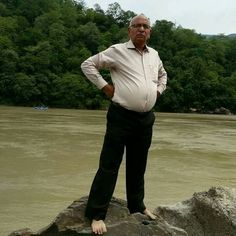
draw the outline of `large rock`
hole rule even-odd
[[[215,187],[206,192],[195,193],[191,199],[176,204],[171,206],[165,206],[159,207],[153,212],[163,217],[168,223],[172,225],[183,229],[187,232],[188,236],[236,236],[236,189],[223,188],[221,187],[215,188]]]
[[[157,220],[152,221],[142,214],[129,214],[128,210],[126,206],[126,202],[120,199],[112,198],[106,220],[108,231],[105,235],[110,236],[185,236],[236,236],[236,190],[225,188],[212,188],[207,192],[195,193],[191,199],[176,204],[171,206],[162,206],[155,209],[154,213],[159,214]],[[29,229],[25,229],[13,232],[8,236],[62,236],[93,235],[91,231],[90,224],[84,217],[84,212],[87,200],[87,196],[72,203],[69,207],[59,214],[56,218],[50,225],[36,233],[31,232]]]
[[[107,214],[106,223],[108,231],[105,235],[112,236],[149,236],[158,235],[163,236],[180,235],[186,236],[187,234],[181,229],[179,229],[168,224],[168,223],[161,219],[157,221],[151,221],[145,216],[141,214],[130,214],[126,206],[126,202],[120,199],[112,198],[112,200]],[[22,230],[13,232],[10,236],[68,236],[78,236],[76,235],[84,236],[93,235],[91,231],[90,224],[88,220],[84,218],[84,212],[87,200],[87,196],[77,201],[75,201],[66,209],[58,215],[54,221],[50,225],[36,233],[31,232],[29,229]]]
[[[232,114],[230,110],[226,108],[222,107],[219,108],[217,108],[214,110],[214,114],[231,115]]]

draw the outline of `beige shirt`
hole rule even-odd
[[[103,78],[99,72],[100,69],[105,68],[110,69],[111,77],[115,90],[111,101],[118,103],[127,109],[139,112],[145,112],[151,110],[155,104],[158,90],[161,94],[166,88],[167,78],[167,74],[160,59],[157,51],[147,46],[143,53],[137,51],[131,40],[125,43],[114,45],[103,51],[89,58],[81,64],[82,70],[88,79],[100,89],[102,89],[107,83]]]

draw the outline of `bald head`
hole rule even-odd
[[[145,47],[147,41],[150,37],[151,30],[150,21],[145,15],[141,14],[136,16],[130,21],[130,24],[128,28],[128,33],[129,37],[133,43],[136,48],[141,51],[143,51]]]
[[[147,18],[144,14],[140,14],[135,16],[131,19],[131,20],[129,24],[129,27],[132,26],[137,19],[142,18],[146,20],[147,20],[147,21],[150,27],[150,22],[149,18]]]

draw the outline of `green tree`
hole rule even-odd
[[[18,105],[23,105],[27,103],[31,105],[33,105],[35,101],[35,99],[38,95],[41,92],[37,89],[36,85],[36,81],[34,77],[26,75],[27,74],[21,73],[17,73],[15,76],[15,78],[13,88],[14,99],[14,103]]]
[[[97,89],[93,89],[93,86],[86,81],[83,76],[76,74],[67,73],[63,77],[59,78],[54,81],[54,90],[53,94],[54,100],[53,104],[54,106],[71,108],[99,108],[101,105],[101,98],[98,94],[98,93]]]
[[[52,106],[96,109],[106,107],[108,100],[96,87],[87,81],[80,69],[80,64],[88,57],[114,44],[127,41],[127,26],[135,13],[131,11],[124,11],[117,2],[110,4],[106,12],[96,3],[94,8],[87,8],[84,1],[64,0],[1,0],[0,5],[0,104],[33,105],[43,104]],[[163,20],[157,20],[152,27],[152,35],[148,45],[157,49],[168,73],[168,87],[164,95],[158,100],[155,109],[162,111],[175,112],[189,112],[190,107],[203,111],[212,111],[216,108],[223,106],[236,113],[235,101],[236,93],[236,39],[222,35],[208,37],[198,34],[193,30],[185,29],[169,21]],[[102,74],[105,79],[110,80],[110,72],[103,69]]]

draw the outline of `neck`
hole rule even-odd
[[[138,43],[134,44],[134,45],[139,51],[143,51],[145,48],[145,44],[141,43],[143,44],[136,44]]]

